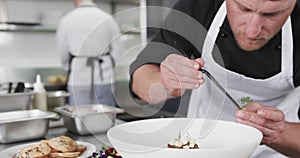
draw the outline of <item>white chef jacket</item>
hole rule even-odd
[[[272,106],[281,110],[284,112],[286,120],[292,122],[299,122],[298,116],[297,114],[299,106],[299,88],[295,89],[293,82],[293,41],[291,20],[288,18],[282,29],[282,43],[281,72],[267,79],[257,79],[245,76],[221,67],[213,58],[212,53],[219,30],[226,16],[226,2],[224,2],[215,17],[208,31],[208,34],[205,40],[202,57],[205,61],[204,69],[208,70],[227,90],[231,96],[238,101],[240,98],[250,96],[253,100],[265,105]],[[206,78],[206,82],[199,89],[193,90],[190,99],[188,113],[188,117],[195,117],[211,119],[218,119],[231,121],[235,121],[236,106],[227,99],[223,93],[212,84],[208,78]],[[285,156],[264,145],[260,145],[256,150],[251,157],[256,158],[285,158]],[[213,126],[213,123],[207,123],[201,132],[204,135],[208,133]]]
[[[63,66],[66,71],[70,71],[68,83],[68,90],[72,92],[74,98],[77,97],[77,104],[98,103],[102,101],[98,97],[96,103],[95,101],[89,102],[87,97],[82,97],[88,93],[92,96],[93,93],[102,86],[109,90],[110,85],[114,82],[113,75],[113,67],[114,63],[120,55],[122,47],[122,44],[115,40],[120,36],[120,31],[118,25],[112,16],[99,9],[94,3],[83,3],[62,18],[57,31],[57,42],[58,50],[61,55],[61,59]],[[76,94],[75,94],[77,90],[85,90]],[[108,53],[111,55],[104,55]]]

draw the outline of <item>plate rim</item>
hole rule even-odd
[[[16,153],[16,150],[19,150],[25,147],[30,145],[34,145],[39,143],[41,142],[30,142],[32,143],[27,143],[14,146],[8,148],[1,151],[0,150],[0,155],[3,156],[9,156],[9,158],[13,158],[13,156],[11,152],[14,151],[13,155],[14,154]],[[84,155],[79,156],[78,158],[81,158],[82,156],[87,157],[92,156],[93,153],[91,152],[96,152],[97,148],[95,145],[89,142],[81,141],[77,141],[75,142],[79,145],[83,144],[81,145],[86,145],[87,147],[86,151],[84,152],[82,153],[84,153],[90,150],[94,150],[89,153],[87,153]],[[6,155],[1,155],[4,154]]]

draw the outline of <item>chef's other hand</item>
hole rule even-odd
[[[278,109],[271,107],[262,105],[258,103],[254,102],[248,105],[242,110],[237,111],[236,116],[236,121],[243,124],[249,125],[256,128],[262,132],[264,137],[263,138],[262,143],[268,145],[275,143],[280,141],[280,139],[284,139],[284,132],[286,128],[287,124],[285,120],[285,116],[283,112]]]
[[[169,95],[176,97],[182,96],[186,89],[195,89],[199,87],[200,85],[204,83],[203,75],[201,71],[199,71],[199,68],[202,68],[204,64],[204,60],[199,58],[194,60],[191,60],[185,57],[175,54],[171,54],[161,63],[160,67],[162,79],[162,82],[167,91]]]

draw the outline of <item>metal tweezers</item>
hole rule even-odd
[[[239,105],[231,96],[220,84],[209,72],[205,70],[200,68],[199,71],[200,71],[204,74],[218,87],[226,96],[240,111],[241,109],[241,107]]]

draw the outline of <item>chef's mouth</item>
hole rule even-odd
[[[240,38],[238,42],[237,42],[240,48],[246,51],[251,51],[249,52],[259,50],[261,48],[265,45],[265,40],[261,38],[262,39],[254,39],[244,38]]]
[[[243,40],[247,43],[252,45],[256,45],[260,43],[265,39],[261,38],[251,38],[243,37],[242,40]]]

